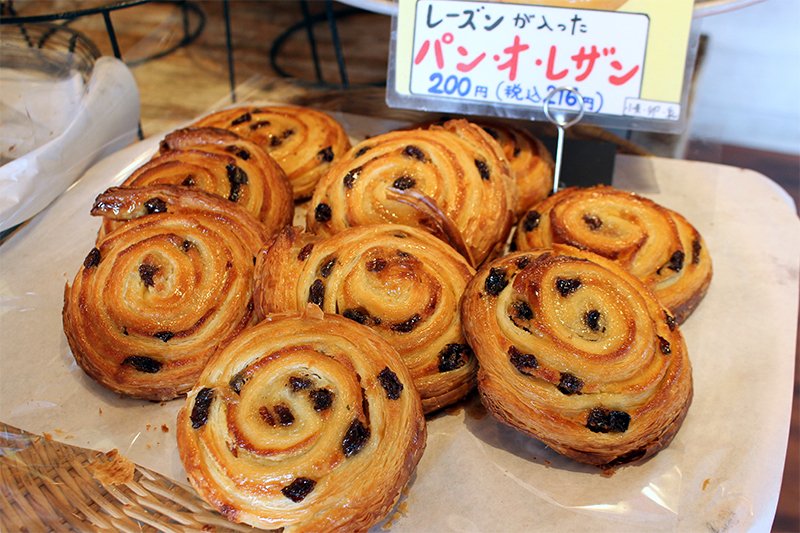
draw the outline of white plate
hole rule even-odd
[[[498,423],[473,404],[435,417],[430,421],[428,446],[405,497],[391,521],[392,531],[516,531],[547,530],[638,531],[769,530],[776,508],[786,448],[792,395],[800,248],[797,216],[773,182],[754,172],[712,164],[622,156],[617,159],[615,185],[641,193],[684,214],[704,234],[714,261],[715,274],[707,297],[683,328],[694,368],[695,396],[684,425],[671,445],[643,464],[623,467],[611,478],[558,456],[538,443]],[[45,432],[66,443],[105,451],[115,447],[132,460],[182,483],[186,479],[176,451],[174,422],[180,401],[161,404],[123,399],[92,382],[75,364],[62,331],[61,317],[64,283],[71,280],[93,243],[98,222],[87,214],[96,194],[125,177],[157,148],[156,138],[132,146],[98,163],[75,185],[0,248],[0,420],[38,434]],[[387,122],[343,115],[346,129],[355,135],[385,130]]]

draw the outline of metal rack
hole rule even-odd
[[[13,0],[0,1],[0,25],[18,25],[23,34],[26,30],[25,25],[45,22],[54,23],[54,28],[65,27],[80,18],[88,16],[99,15],[103,17],[112,51],[116,58],[123,60],[122,54],[111,17],[112,12],[150,3],[155,0],[124,0],[109,3],[98,7],[37,15],[18,15]],[[180,0],[176,2],[165,2],[158,0],[157,3],[165,3],[174,4],[182,11],[184,36],[175,44],[144,58],[138,59],[127,64],[133,65],[162,57],[181,47],[193,42],[203,31],[206,19],[204,12],[196,3],[188,0]],[[29,41],[30,46],[42,47],[49,35],[44,35],[36,43]]]

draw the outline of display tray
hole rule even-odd
[[[694,401],[673,444],[645,462],[620,468],[612,476],[571,461],[488,416],[474,395],[457,406],[429,418],[427,448],[415,474],[389,521],[375,527],[397,531],[522,531],[541,530],[642,531],[769,530],[776,509],[787,442],[793,385],[800,243],[800,225],[791,201],[772,181],[753,171],[711,164],[620,155],[617,160],[613,184],[623,189],[637,192],[685,215],[704,236],[714,261],[714,278],[706,298],[682,328],[694,369]],[[187,483],[175,443],[175,418],[182,401],[155,403],[121,398],[96,384],[75,363],[62,330],[63,291],[92,246],[100,222],[88,214],[95,195],[118,183],[156,151],[159,139],[152,137],[99,162],[55,202],[0,246],[0,421],[68,444],[104,451],[116,448],[131,461],[180,483]],[[353,115],[336,115],[356,139],[385,131],[397,125]]]

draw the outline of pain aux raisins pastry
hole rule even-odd
[[[223,110],[205,117],[196,122],[192,127],[211,127],[227,129],[261,146],[283,169],[288,177],[296,200],[310,197],[317,182],[328,170],[332,163],[344,155],[350,147],[350,141],[343,127],[326,113],[309,108],[293,106],[246,106]]]
[[[112,188],[97,198],[91,214],[127,220],[125,224],[101,238],[87,255],[71,286],[65,288],[63,325],[72,352],[79,366],[100,384],[123,395],[150,400],[168,400],[188,391],[194,384],[204,365],[220,343],[232,337],[253,321],[252,279],[255,256],[267,236],[263,226],[239,206],[225,199],[181,186],[162,185],[134,189]]]
[[[640,281],[614,263],[595,254],[556,244],[553,249],[512,254],[484,266],[467,286],[461,311],[466,335],[479,361],[478,386],[484,406],[501,421],[538,439],[561,454],[584,463],[609,467],[648,457],[670,443],[682,423],[692,399],[692,373],[684,340],[672,316]]]
[[[597,186],[589,188],[567,188],[550,197],[525,214],[518,224],[514,242],[518,251],[549,247],[555,243],[565,244],[593,252],[615,261],[645,283],[670,311],[678,323],[682,323],[692,312],[706,294],[712,277],[712,265],[708,250],[699,232],[681,215],[641,196],[607,186]]]
[[[149,185],[166,184],[180,185],[214,194],[242,206],[265,225],[269,233],[274,233],[291,222],[294,208],[291,187],[283,171],[271,157],[255,144],[225,130],[210,128],[184,129],[170,133],[161,141],[159,153],[150,161],[135,170],[123,183],[121,187],[144,187]],[[102,230],[107,233],[121,223],[106,218]]]
[[[401,225],[376,225],[349,228],[331,237],[320,237],[289,227],[282,231],[271,245],[259,254],[256,266],[254,299],[257,315],[301,310],[309,303],[318,305],[327,313],[336,313],[368,327],[379,334],[397,350],[408,368],[421,397],[425,412],[431,412],[460,399],[474,387],[477,363],[462,334],[459,305],[465,286],[474,274],[472,267],[451,247],[422,230]]]
[[[426,428],[421,405],[410,375],[394,349],[369,328],[335,315],[325,315],[314,305],[306,312],[273,316],[244,331],[212,358],[178,415],[177,439],[180,456],[191,482],[200,495],[231,521],[272,529],[282,528],[286,531],[366,531],[389,513],[418,463],[425,446]]]
[[[511,177],[510,169],[498,145],[482,128],[464,120],[451,120],[440,126],[432,126],[426,129],[400,130],[373,137],[360,143],[335,165],[319,183],[312,199],[307,218],[308,229],[316,234],[332,235],[352,226],[393,223],[423,228],[452,245],[475,266],[501,248],[510,230],[516,199],[516,187]]]

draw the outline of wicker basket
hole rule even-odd
[[[129,532],[152,531],[178,532],[183,531],[252,531],[251,528],[230,523],[199,498],[192,489],[175,483],[161,475],[131,463],[114,452],[104,453],[67,445],[0,423],[0,531],[120,531]]]

